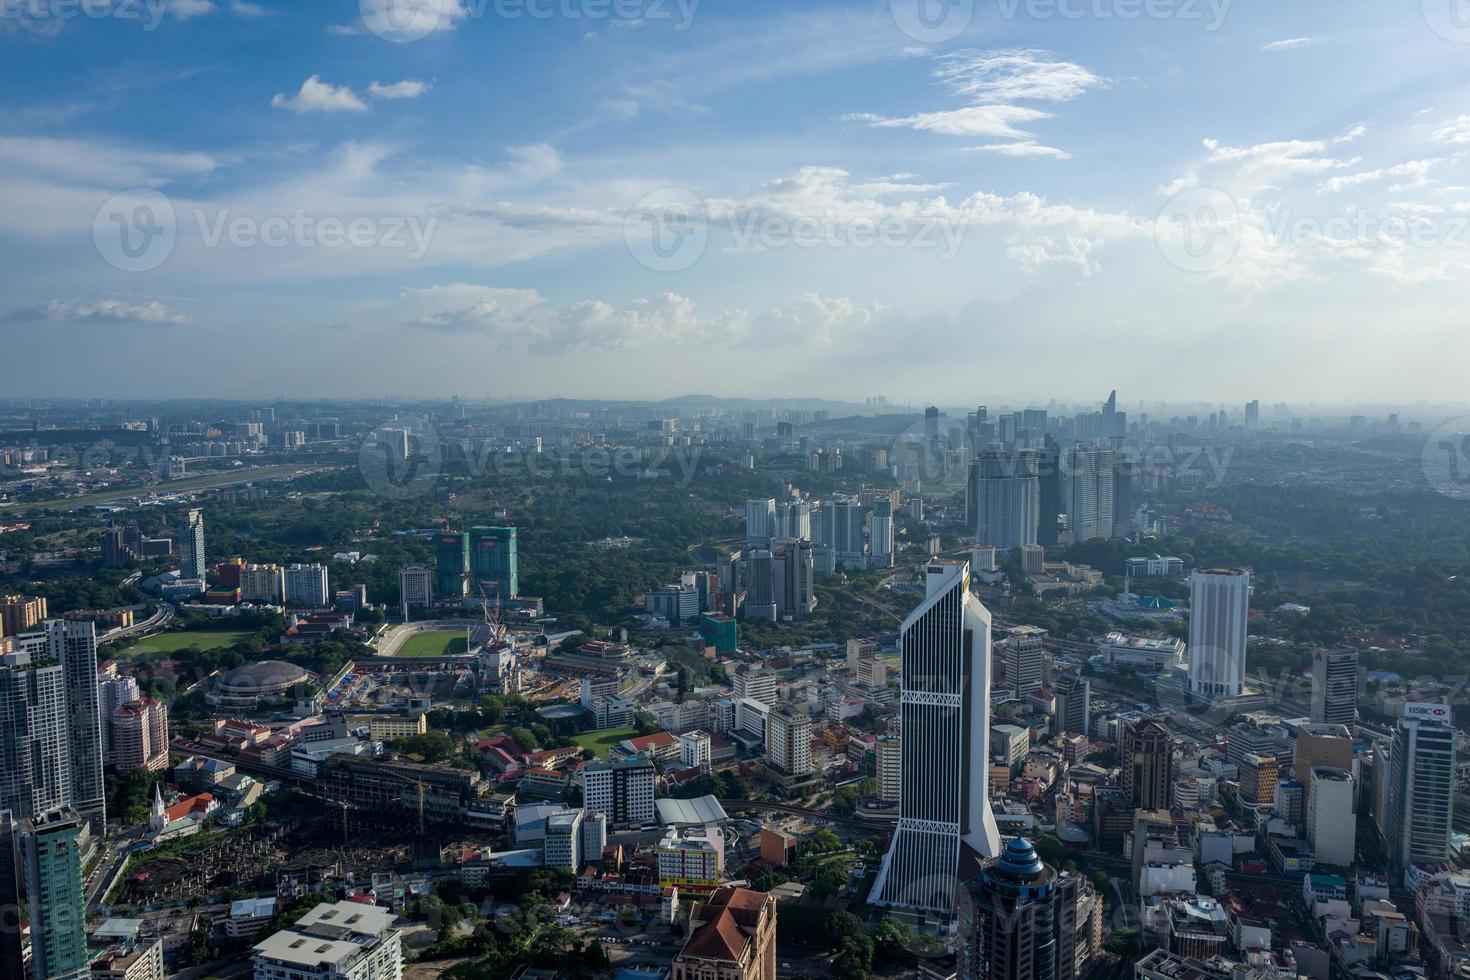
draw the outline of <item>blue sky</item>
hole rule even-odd
[[[0,187],[0,336],[18,357],[58,368],[22,381],[18,393],[52,394],[63,367],[80,392],[113,396],[413,395],[654,397],[689,392],[968,401],[1085,396],[1116,386],[1127,396],[1189,400],[1463,401],[1466,277],[1470,272],[1470,34],[1449,0],[1315,2],[1236,0],[906,0],[844,4],[634,0],[506,0],[258,0],[0,0],[0,160],[8,176]]]

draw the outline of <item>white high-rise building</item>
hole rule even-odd
[[[1245,673],[1250,587],[1250,572],[1236,568],[1213,568],[1194,571],[1192,576],[1189,629],[1189,692],[1205,699],[1237,697],[1242,693]]]
[[[427,609],[432,607],[434,570],[422,564],[405,566],[400,573],[401,610],[403,618],[407,620],[410,609],[416,608]]]
[[[870,895],[871,903],[951,916],[962,847],[968,848],[983,859],[1000,855],[999,832],[989,804],[988,773],[990,724],[991,616],[971,591],[968,562],[934,560],[926,564],[926,597],[901,625],[901,767],[900,818]]]
[[[1312,675],[1311,720],[1316,722],[1353,726],[1357,719],[1358,654],[1355,650],[1334,651],[1318,650],[1313,657]]]
[[[1319,766],[1310,770],[1306,812],[1306,832],[1317,863],[1347,868],[1355,864],[1355,804],[1356,786],[1349,770],[1335,767]]]
[[[771,539],[776,533],[776,503],[774,498],[746,500],[746,546],[768,547]]]
[[[255,604],[280,605],[284,597],[284,578],[281,566],[274,564],[246,564],[240,571],[241,601]]]
[[[184,579],[194,579],[204,583],[206,575],[206,564],[203,510],[192,508],[186,511],[180,530],[180,576]]]
[[[1009,552],[1022,546],[1036,544],[1040,507],[1039,454],[1033,450],[1012,451],[991,448],[982,452],[969,466],[966,500],[966,526],[974,533],[976,544],[993,546],[997,553]]]
[[[582,769],[583,791],[583,805],[586,810],[602,813],[613,827],[647,823],[655,818],[655,768],[653,762],[644,756],[626,760],[593,760]]]
[[[880,801],[887,803],[899,802],[901,793],[901,737],[896,735],[880,735],[875,742],[876,782]]]
[[[330,601],[328,578],[328,571],[325,565],[313,563],[288,565],[284,571],[284,598],[286,603],[305,606],[318,609],[328,606]]]
[[[684,769],[697,767],[707,771],[711,764],[712,740],[709,732],[694,730],[679,735],[680,757],[680,764]]]
[[[1450,707],[1443,704],[1406,703],[1391,746],[1385,835],[1390,865],[1397,874],[1411,863],[1439,863],[1448,856],[1456,779],[1456,733]]]
[[[875,502],[868,518],[869,561],[871,567],[878,568],[892,567],[894,563],[894,525],[891,502],[885,499]]]
[[[777,681],[775,672],[767,668],[748,665],[743,665],[735,670],[732,677],[733,693],[736,698],[748,698],[773,706],[777,699]]]
[[[65,679],[72,791],[69,801],[77,814],[88,821],[94,834],[102,835],[106,824],[105,810],[106,792],[103,773],[103,742],[97,671],[97,641],[95,625],[91,620],[48,620],[46,624],[47,656],[62,665]]]
[[[1064,502],[1075,542],[1113,537],[1114,491],[1114,455],[1111,449],[1080,445],[1072,448],[1065,456],[1066,464],[1063,475]]]
[[[766,754],[769,763],[786,775],[802,776],[812,772],[810,748],[811,734],[811,717],[781,706],[771,711],[767,719]]]
[[[860,500],[843,498],[824,502],[820,519],[822,543],[833,549],[835,563],[841,567],[863,567],[867,561],[864,533],[863,509]]]
[[[583,851],[582,828],[584,811],[579,809],[569,809],[553,814],[546,819],[543,856],[544,866],[575,874],[580,867]]]
[[[775,531],[773,537],[810,541],[812,537],[811,518],[811,504],[805,500],[790,500],[778,504]]]

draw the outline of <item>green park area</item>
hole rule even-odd
[[[599,759],[608,757],[613,746],[636,735],[636,730],[632,727],[622,728],[585,732],[573,737],[576,744],[585,749],[591,749]]]
[[[421,632],[413,635],[406,639],[396,652],[395,656],[429,658],[445,656],[458,656],[467,653],[467,641],[464,629]]]
[[[141,638],[117,652],[116,656],[133,658],[152,653],[172,653],[191,648],[207,650],[229,647],[240,641],[253,635],[253,631],[225,630],[183,630],[158,633]]]

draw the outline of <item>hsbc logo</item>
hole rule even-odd
[[[1406,703],[1404,707],[1402,716],[1404,720],[1448,721],[1452,716],[1451,708],[1447,705],[1440,703]]]

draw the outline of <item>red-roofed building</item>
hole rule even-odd
[[[676,758],[679,754],[679,743],[677,738],[667,731],[659,731],[625,740],[619,746],[626,754],[634,756],[646,754],[656,760]]]
[[[203,793],[186,798],[165,809],[166,821],[170,824],[191,817],[201,822],[217,809],[219,805],[211,793]]]
[[[714,891],[707,902],[694,904],[689,919],[690,935],[680,953],[674,958],[670,980],[777,980],[776,945],[777,902],[770,894],[737,887],[726,887]]]

